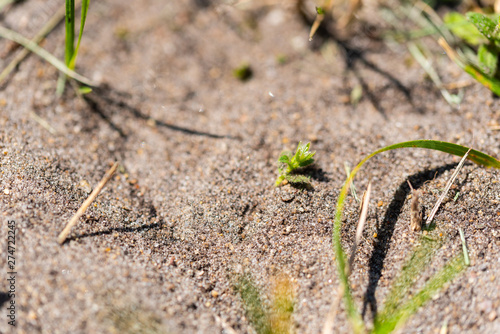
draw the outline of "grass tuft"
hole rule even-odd
[[[412,284],[417,279],[419,274],[432,257],[432,249],[437,248],[438,244],[433,243],[432,238],[423,238],[421,242],[423,246],[415,250],[392,289],[383,312],[376,317],[372,333],[388,333],[400,326],[440,289],[445,283],[451,280],[464,269],[464,259],[461,255],[456,257],[445,265],[438,273],[431,277],[425,286],[404,304],[402,299]],[[355,176],[364,163],[377,154],[387,151],[400,148],[423,148],[437,150],[451,154],[463,156],[468,153],[468,159],[484,166],[500,168],[500,161],[481,152],[459,145],[445,142],[429,140],[418,140],[395,144],[380,149],[365,157],[352,171],[342,187],[337,203],[332,238],[332,242],[337,262],[337,270],[342,287],[344,304],[353,332],[358,333],[367,332],[360,313],[356,310],[350,288],[346,266],[345,253],[341,244],[340,235],[344,205],[349,189]]]

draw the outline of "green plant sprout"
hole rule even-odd
[[[274,186],[278,186],[285,180],[293,184],[303,184],[307,185],[310,184],[309,177],[299,174],[297,174],[297,171],[314,163],[313,155],[314,156],[316,152],[309,152],[310,144],[311,143],[303,144],[299,142],[295,155],[292,156],[292,153],[289,151],[283,151],[280,156],[278,160],[278,169],[279,175]]]
[[[447,262],[437,273],[430,277],[419,291],[408,297],[408,292],[420,276],[419,275],[430,262],[435,252],[439,248],[443,241],[437,232],[433,234],[431,230],[432,239],[424,235],[420,239],[420,244],[410,256],[403,268],[401,273],[392,286],[383,308],[375,317],[371,333],[389,333],[403,326],[405,322],[437,292],[447,283],[465,269],[469,261],[465,246],[463,254],[458,254]],[[367,329],[363,321],[360,313],[356,308],[352,294],[347,271],[346,255],[341,243],[341,230],[344,206],[349,189],[357,172],[369,159],[378,154],[390,150],[402,148],[424,148],[442,151],[453,155],[464,156],[468,151],[467,147],[451,143],[431,140],[416,140],[392,145],[382,148],[365,157],[352,171],[345,182],[340,192],[336,208],[332,238],[332,242],[336,257],[336,264],[342,289],[343,299],[347,317],[351,324],[353,333],[366,333]],[[500,161],[477,150],[470,150],[468,159],[480,165],[487,167],[500,168]]]
[[[69,69],[74,70],[84,28],[90,0],[81,0],[81,13],[80,28],[77,42],[75,48],[75,0],[65,0],[65,9],[66,7],[65,16],[65,64]],[[62,96],[66,80],[66,75],[61,75],[58,82],[57,89],[57,94]],[[79,89],[81,93],[88,93],[90,88],[84,87]]]
[[[488,88],[497,95],[500,95],[500,72],[498,66],[498,60],[500,52],[500,27],[498,14],[490,16],[474,12],[469,12],[464,16],[456,12],[448,13],[444,18],[444,21],[453,34],[460,38],[465,42],[470,45],[477,48],[477,54],[473,51],[465,47],[456,53],[441,39],[440,43],[453,61],[476,80]]]

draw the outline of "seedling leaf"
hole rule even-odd
[[[309,177],[303,175],[297,174],[287,174],[289,175],[285,175],[285,179],[289,182],[293,184],[309,184],[310,182],[310,181]]]
[[[498,56],[498,50],[493,46],[484,44],[479,47],[478,52],[478,59],[483,71],[490,76],[494,76],[497,70]]]
[[[304,144],[301,142],[299,142],[297,149],[294,155],[292,157],[291,152],[287,151],[282,152],[278,160],[278,171],[280,175],[276,181],[276,187],[285,179],[291,183],[300,184],[309,184],[309,178],[303,176],[296,173],[297,169],[309,166],[314,162],[313,156],[315,155],[315,152],[309,152],[310,143]]]
[[[292,155],[288,152],[283,152],[281,156],[280,156],[278,161],[282,163],[284,163],[288,164],[290,160],[290,155]]]
[[[474,12],[470,12],[466,14],[467,19],[474,24],[474,25],[488,40],[493,41],[498,38],[498,34],[496,30],[497,25],[495,24],[493,20],[482,14]]]

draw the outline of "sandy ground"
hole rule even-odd
[[[102,86],[80,99],[69,86],[61,99],[54,95],[58,71],[32,54],[0,89],[0,157],[1,333],[254,333],[234,283],[240,274],[249,272],[265,296],[269,296],[278,277],[285,277],[292,283],[294,294],[293,333],[320,333],[339,287],[331,241],[335,202],[346,175],[344,164],[355,166],[365,155],[385,145],[416,139],[436,139],[470,146],[500,158],[500,132],[491,128],[500,122],[500,101],[478,83],[467,87],[460,108],[450,107],[402,45],[387,46],[377,35],[376,18],[370,23],[358,23],[355,37],[341,39],[322,33],[309,44],[309,28],[291,2],[266,6],[255,3],[247,9],[201,1],[140,0],[131,5],[119,0],[92,2],[76,70]],[[446,286],[407,322],[403,333],[438,333],[446,323],[449,333],[500,333],[500,184],[498,171],[467,163],[435,219],[445,241],[416,287],[462,249],[457,227],[464,228],[472,265]],[[422,205],[428,214],[460,158],[421,149],[402,149],[377,156],[368,163],[354,181],[359,193],[372,181],[373,189],[368,219],[351,277],[355,302],[369,324],[375,309],[380,309],[390,287],[419,236],[410,230],[408,179],[423,192]],[[310,141],[318,159],[310,174],[313,188],[273,187],[277,175],[276,160],[283,149],[293,150],[299,141]],[[61,2],[30,0],[9,9],[0,17],[3,25],[31,37],[59,6]],[[61,247],[56,237],[115,160],[121,167]],[[345,248],[353,244],[359,206],[351,196],[347,203],[342,234]],[[8,222],[15,221],[15,299],[7,298],[10,287],[7,256]],[[469,80],[445,55],[434,63],[445,83]],[[43,43],[43,47],[62,58],[64,30],[61,25]],[[250,64],[254,76],[244,83],[235,78],[232,70],[245,63]],[[11,43],[1,40],[2,69],[15,54]],[[342,309],[336,316],[334,332],[350,332]],[[365,90],[357,106],[349,103],[349,93],[360,83]],[[9,326],[7,314],[12,299],[16,303],[16,327]]]

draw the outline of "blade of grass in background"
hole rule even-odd
[[[31,41],[36,44],[40,43],[59,23],[64,17],[65,11],[65,7],[62,5],[52,17],[33,38]],[[30,52],[27,48],[23,48],[14,58],[4,69],[0,74],[0,85],[7,77]]]
[[[66,0],[65,3],[65,34],[66,32],[65,41],[65,63],[67,67],[73,70],[76,64],[76,60],[85,24],[90,0],[78,0],[75,5],[75,0]],[[75,12],[75,7],[79,5],[81,1],[81,12],[80,27],[77,44],[75,49],[75,23],[76,19]],[[66,76],[60,75],[57,86],[57,95],[62,95],[66,81]]]
[[[96,86],[96,83],[85,77],[77,73],[70,69],[61,61],[44,49],[34,42],[28,39],[16,32],[0,26],[0,37],[8,39],[13,41],[21,45],[32,52],[36,54],[48,62],[53,66],[66,75],[86,85],[91,86]]]
[[[333,247],[336,255],[337,265],[337,269],[344,293],[344,302],[348,318],[353,328],[353,332],[359,333],[365,331],[365,327],[360,314],[355,307],[350,288],[346,271],[345,253],[342,247],[340,237],[344,205],[347,194],[354,178],[359,170],[369,159],[378,154],[387,151],[400,148],[423,148],[437,150],[451,154],[461,156],[465,155],[469,148],[459,145],[446,142],[430,140],[415,140],[391,145],[380,149],[365,157],[353,170],[345,182],[340,192],[336,208],[334,226],[332,236]],[[447,281],[453,278],[459,271],[462,258],[458,258],[449,263],[437,274],[431,279],[421,292],[409,301],[393,320],[395,326],[405,320],[412,314],[436,291]],[[469,154],[468,159],[478,164],[488,167],[500,168],[500,161],[484,153],[472,149]]]
[[[486,75],[472,64],[462,57],[453,49],[449,45],[444,38],[439,38],[438,42],[445,51],[449,58],[453,61],[467,73],[480,83],[489,89],[494,93],[500,97],[500,80]]]
[[[449,93],[443,86],[438,74],[434,69],[431,63],[424,55],[419,49],[416,44],[412,42],[408,42],[407,45],[409,51],[414,58],[420,65],[431,79],[436,86],[440,91],[445,100],[452,106],[459,106],[462,100],[462,96]]]
[[[82,7],[81,12],[80,27],[78,39],[76,47],[73,51],[72,56],[69,62],[68,67],[72,69],[74,69],[75,68],[76,60],[78,53],[83,33],[89,5],[90,0],[82,0],[82,4],[81,5]]]
[[[66,8],[65,13],[65,64],[69,67],[70,62],[74,52],[74,43],[75,21],[75,0],[66,0],[65,3]]]

